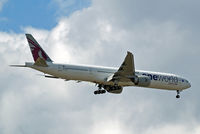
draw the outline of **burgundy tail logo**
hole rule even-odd
[[[31,51],[35,62],[39,57],[45,60],[46,61],[51,61],[51,60],[42,49],[37,43],[33,41],[29,38],[27,38],[28,42],[30,46]]]

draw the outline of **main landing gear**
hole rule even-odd
[[[95,95],[99,94],[103,94],[106,93],[106,90],[102,90],[102,85],[98,85],[98,87],[99,89],[95,91],[94,92]]]
[[[98,94],[102,94],[106,93],[106,90],[98,90],[94,91],[94,94],[97,95]]]
[[[177,90],[177,93],[176,98],[180,98],[180,94],[179,96],[180,93],[180,90]]]

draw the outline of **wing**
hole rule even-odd
[[[134,57],[132,53],[131,52],[127,52],[127,54],[123,62],[117,72],[114,73],[114,75],[108,77],[107,81],[112,81],[116,83],[120,82],[129,81],[130,81],[130,77],[135,75],[135,70],[134,61]]]

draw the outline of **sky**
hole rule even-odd
[[[68,133],[75,134],[79,133],[90,134],[120,134],[124,133],[131,134],[133,133],[138,134],[200,134],[200,112],[199,96],[200,92],[198,82],[200,74],[199,70],[200,66],[199,60],[200,54],[199,36],[200,32],[199,26],[200,20],[200,2],[197,0],[167,0],[153,0],[149,1],[145,0],[56,0],[47,1],[31,0],[27,1],[23,0],[19,2],[12,0],[0,0],[0,60],[1,64],[0,73],[0,134],[22,134],[26,133],[33,134],[61,134]],[[48,54],[52,60],[58,63],[99,65],[104,66],[119,67],[124,59],[127,51],[131,51],[134,55],[135,65],[135,69],[172,73],[176,74],[188,79],[193,87],[182,92],[180,100],[175,98],[177,92],[134,87],[125,87],[121,95],[112,94],[96,95],[92,94],[97,88],[94,84],[85,82],[77,83],[74,81],[66,81],[54,79],[48,79],[40,76],[41,72],[26,68],[12,68],[8,66],[11,64],[23,64],[28,61],[33,61],[24,33],[29,33],[33,35]]]

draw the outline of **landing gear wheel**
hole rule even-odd
[[[176,95],[176,98],[180,98],[180,95]]]
[[[102,94],[106,93],[106,90],[103,90],[106,88],[105,87],[105,86],[101,84],[98,85],[98,90],[94,91],[95,96],[96,95],[98,94]],[[104,89],[101,89],[103,88],[104,88]]]
[[[98,91],[94,91],[95,96],[96,95],[100,93]]]
[[[101,90],[100,93],[103,94],[107,92],[105,90]]]
[[[99,94],[102,94],[102,90],[99,90]]]
[[[98,94],[102,94],[106,93],[106,90],[98,90],[94,91],[94,94],[97,95]]]
[[[177,92],[176,98],[180,98],[180,94],[179,96],[180,92],[178,89]]]

